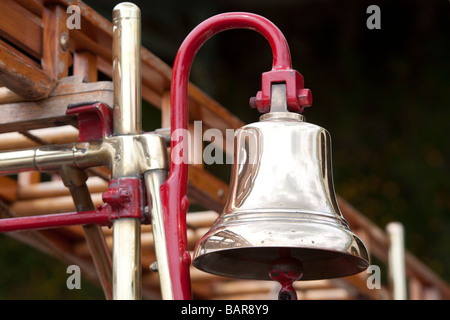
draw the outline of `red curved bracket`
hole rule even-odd
[[[100,140],[105,137],[111,136],[113,132],[113,117],[111,108],[107,104],[100,102],[82,102],[84,103],[73,104],[69,105],[66,114],[69,115],[78,115],[79,141],[85,141]]]
[[[195,55],[202,45],[210,38],[220,32],[231,29],[249,29],[259,32],[269,41],[273,54],[273,60],[272,69],[274,76],[268,78],[272,81],[279,80],[275,74],[282,74],[284,79],[286,75],[285,71],[292,71],[290,52],[285,37],[275,25],[265,18],[255,14],[240,12],[233,12],[216,15],[199,24],[186,38],[180,47],[175,60],[173,68],[171,87],[171,126],[172,138],[171,142],[172,152],[179,149],[181,153],[176,155],[180,159],[187,159],[187,152],[186,141],[183,141],[182,136],[173,134],[177,129],[188,130],[188,81],[190,69]],[[191,299],[191,293],[189,272],[190,256],[187,250],[186,223],[186,212],[188,208],[188,201],[186,195],[187,189],[188,167],[187,161],[174,161],[173,154],[168,180],[160,187],[170,272],[172,281],[174,299]],[[175,147],[180,143],[184,143],[183,148]]]

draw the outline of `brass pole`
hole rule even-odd
[[[113,71],[114,93],[114,135],[132,135],[141,133],[141,60],[140,56],[141,40],[140,9],[132,3],[120,3],[113,10]],[[116,220],[113,225],[113,299],[130,300],[141,299],[141,257],[140,220],[133,218],[122,218]],[[115,170],[112,179],[126,176],[126,172]],[[127,162],[122,167],[127,171]],[[115,161],[125,161],[125,159],[115,159]],[[130,162],[130,166],[136,165]]]
[[[135,4],[125,2],[117,5],[113,10],[113,72],[114,94],[114,135],[119,135],[140,134],[142,130],[141,121],[141,33],[140,10]]]
[[[27,149],[6,151],[0,152],[0,174],[12,174],[25,171],[54,171],[58,170],[65,165],[82,168],[94,166],[106,165],[110,163],[111,154],[109,152],[108,148],[102,148],[102,144],[98,142],[77,142],[77,143],[54,145],[50,145]]]
[[[147,195],[147,199],[151,200],[151,218],[152,230],[154,241],[154,245],[157,262],[157,268],[159,277],[161,294],[163,300],[172,300],[174,299],[172,287],[172,282],[168,262],[168,256],[166,244],[166,238],[165,234],[160,191],[161,186],[167,178],[167,170],[153,170],[145,173],[144,177]]]

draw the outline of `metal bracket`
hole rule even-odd
[[[262,74],[262,90],[257,92],[256,97],[252,97],[250,100],[250,106],[253,108],[257,108],[259,112],[264,113],[271,112],[271,96],[272,86],[275,84],[285,84],[286,88],[286,98],[288,111],[298,113],[302,113],[305,107],[310,107],[312,104],[312,95],[310,90],[304,88],[303,76],[298,71],[291,69],[286,69],[282,70],[272,70]]]
[[[145,208],[147,204],[144,189],[143,180],[136,178],[120,178],[111,180],[107,191],[102,194],[102,198],[106,205],[99,206],[99,211],[103,214],[106,212],[111,222],[120,218],[137,218],[144,224],[150,224],[150,216],[145,214]]]
[[[286,85],[283,83],[279,84],[273,84],[271,89],[271,103],[270,112],[288,112],[287,100],[286,93]]]
[[[79,141],[86,141],[99,140],[105,137],[111,136],[113,131],[112,124],[113,115],[111,107],[105,103],[97,101],[93,102],[86,102],[73,104],[69,104],[66,114],[69,115],[77,115],[78,117]]]

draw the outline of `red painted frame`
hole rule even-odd
[[[73,225],[96,224],[104,226],[112,226],[113,221],[120,218],[138,218],[144,223],[150,224],[150,219],[144,213],[144,209],[146,202],[144,189],[141,178],[121,178],[119,179],[114,179],[109,182],[108,190],[102,194],[104,205],[99,205],[96,210],[79,212],[62,213],[34,216],[7,218],[0,219],[0,232],[8,232],[15,231],[44,229],[69,226]]]

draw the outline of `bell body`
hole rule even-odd
[[[207,234],[200,241],[195,249],[193,265],[201,270],[222,276],[249,279],[270,280],[269,271],[272,262],[287,254],[303,263],[303,280],[334,278],[354,274],[365,270],[368,266],[368,254],[361,240],[350,230],[339,209],[335,195],[332,178],[330,135],[325,129],[303,121],[303,115],[286,112],[276,112],[263,115],[259,122],[247,125],[239,129],[235,135],[235,154],[228,198],[223,211]]]

